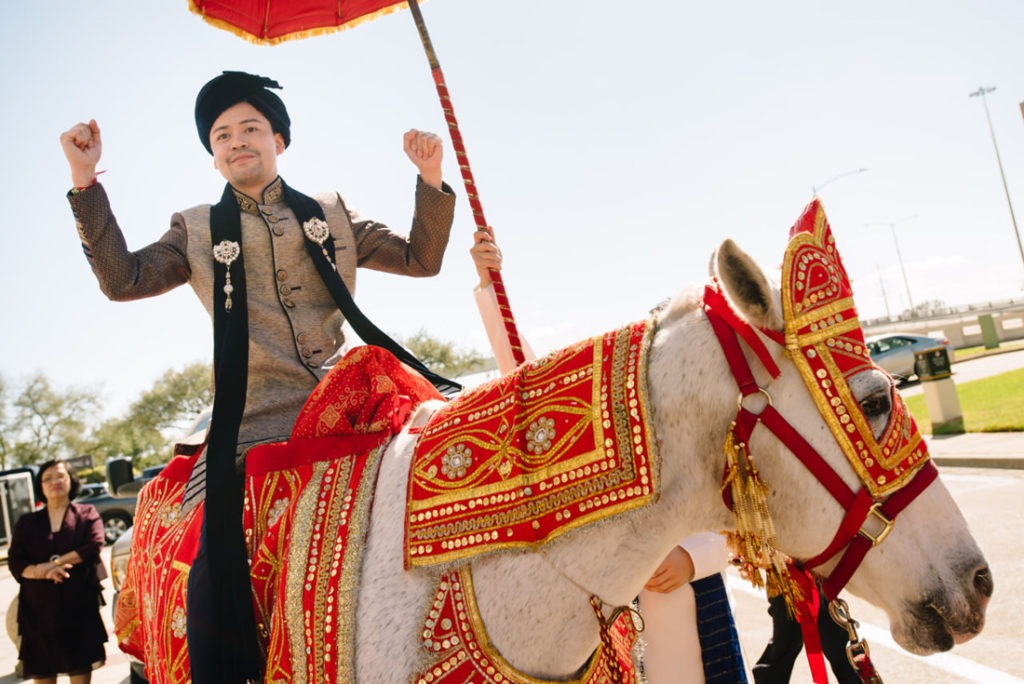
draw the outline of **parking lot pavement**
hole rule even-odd
[[[114,636],[111,631],[112,623],[110,606],[113,591],[110,579],[104,581],[104,595],[107,605],[102,607],[101,611],[110,636],[106,648],[107,659],[106,665],[93,672],[92,684],[129,684],[129,667],[127,657],[117,648]],[[6,635],[0,635],[0,684],[12,684],[23,681],[14,674],[18,658],[17,648]],[[4,564],[0,569],[0,610],[5,621],[12,601],[18,595],[18,585]],[[110,565],[110,547],[104,547],[103,558],[109,571]],[[57,681],[66,681],[65,677]]]

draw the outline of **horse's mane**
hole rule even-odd
[[[672,299],[655,309],[655,312],[659,314],[659,325],[667,325],[692,312],[700,305],[703,293],[703,286],[691,285],[674,296]]]

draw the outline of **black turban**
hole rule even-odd
[[[268,119],[274,132],[282,135],[286,148],[290,142],[290,119],[283,101],[268,88],[282,89],[277,82],[267,77],[235,71],[224,71],[221,75],[214,78],[204,85],[197,97],[195,107],[195,119],[200,140],[208,152],[212,153],[209,135],[215,121],[224,111],[241,102],[245,102],[253,106]]]

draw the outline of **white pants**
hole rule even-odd
[[[667,594],[643,590],[640,595],[640,607],[646,628],[642,634],[644,641],[644,670],[649,684],[704,684],[703,664],[696,622],[696,610],[694,592],[691,585],[687,584]]]

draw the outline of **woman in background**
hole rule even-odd
[[[53,684],[60,674],[68,675],[72,684],[88,684],[91,680],[91,671],[105,663],[106,628],[100,615],[101,587],[97,570],[104,541],[103,524],[93,505],[72,503],[81,483],[63,460],[52,460],[41,465],[35,480],[36,496],[47,503],[41,510],[23,515],[16,523],[8,555],[8,568],[19,583],[18,622],[21,641],[19,654],[26,678],[31,678],[38,684]]]

